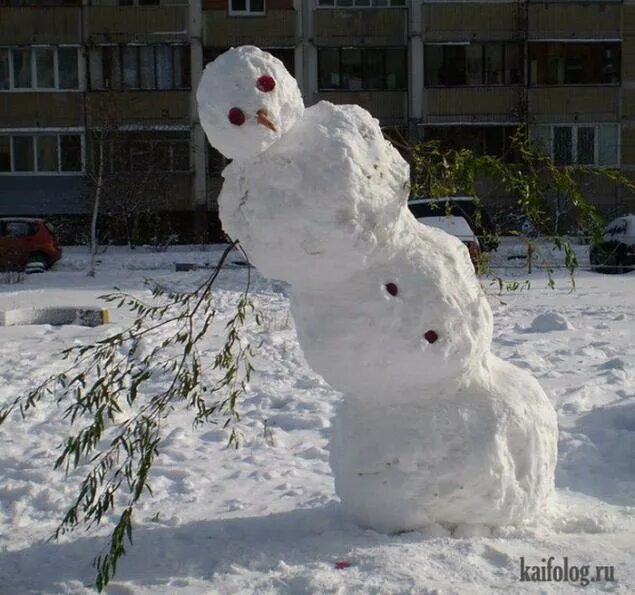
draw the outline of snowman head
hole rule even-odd
[[[205,68],[197,90],[198,109],[201,123],[210,143],[228,158],[242,160],[251,159],[264,151],[288,131],[302,115],[304,108],[302,97],[296,82],[278,59],[254,46],[240,46],[223,53]]]

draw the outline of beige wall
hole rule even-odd
[[[529,39],[562,38],[621,38],[620,20],[621,16],[621,3],[615,2],[590,2],[586,3],[548,2],[533,2],[528,5],[528,17]]]
[[[67,43],[81,43],[81,12],[79,8],[65,7],[59,8],[11,7],[0,7],[0,44]]]
[[[617,121],[618,113],[620,88],[601,86],[596,87],[574,86],[566,87],[554,86],[548,87],[529,88],[528,95],[529,114],[538,122],[573,122],[577,121],[586,122]]]
[[[320,92],[315,101],[325,100],[338,104],[355,104],[359,105],[370,112],[373,116],[379,119],[384,125],[404,123],[407,119],[407,93],[400,91],[386,91],[382,92]]]
[[[224,47],[248,44],[267,46],[284,45],[294,46],[296,42],[296,12],[291,10],[268,10],[264,17],[241,17],[231,16],[224,10],[210,10],[204,12],[204,46]]]
[[[13,92],[11,93],[0,93],[0,127],[35,127],[58,126],[83,126],[82,93],[44,92],[31,93]]]
[[[508,40],[512,40],[518,33],[518,26],[519,8],[516,3],[474,4],[465,3],[457,4],[452,3],[448,4],[424,4],[422,18],[422,29],[424,41]]]
[[[432,121],[448,116],[454,116],[458,122],[464,116],[463,121],[469,120],[472,115],[478,116],[480,120],[503,121],[513,121],[519,117],[518,111],[520,101],[524,92],[524,87],[468,87],[458,88],[428,88],[424,92],[428,113]]]
[[[155,7],[157,6],[128,7],[92,6],[87,9],[87,27],[86,36],[93,43],[123,43],[133,41],[155,42],[188,40],[188,7],[175,6]]]
[[[143,125],[182,125],[189,124],[190,91],[166,91],[136,92],[129,92],[91,92],[87,94],[88,126],[97,125],[105,123],[112,125],[134,124]]]
[[[407,11],[398,9],[374,9],[370,8],[362,10],[315,10],[314,15],[314,33],[316,45],[328,45],[332,46],[351,45],[404,45],[407,40]]]

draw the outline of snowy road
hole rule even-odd
[[[264,326],[250,328],[251,339],[261,345],[250,392],[240,405],[244,442],[240,450],[225,449],[226,431],[211,425],[194,432],[187,411],[173,413],[151,482],[155,495],[145,500],[138,515],[133,547],[122,563],[109,593],[432,593],[489,593],[500,588],[513,592],[571,592],[571,585],[555,582],[524,582],[521,565],[530,566],[576,566],[579,582],[589,564],[588,579],[595,578],[596,566],[613,566],[615,581],[589,581],[586,592],[635,593],[635,274],[608,276],[579,271],[573,293],[564,274],[558,276],[556,290],[547,289],[543,272],[532,275],[530,289],[490,296],[495,316],[495,353],[535,374],[558,410],[561,434],[557,475],[558,509],[546,512],[542,525],[498,531],[489,537],[454,538],[438,527],[390,537],[353,526],[339,511],[328,464],[327,440],[331,414],[339,396],[308,368],[299,349],[283,286],[256,277],[252,289],[264,316]],[[55,404],[45,403],[24,423],[12,418],[0,430],[0,594],[90,592],[95,573],[90,561],[106,544],[107,526],[90,535],[80,531],[56,544],[46,543],[75,491],[76,483],[51,470],[57,446],[68,431]],[[29,277],[20,285],[0,285],[0,309],[49,305],[96,305],[98,296],[117,287],[142,294],[147,276],[186,288],[206,272],[173,273],[173,262],[213,263],[220,251],[153,253],[112,249],[107,254],[95,280],[84,276],[86,258],[80,249],[70,249],[55,271]],[[41,326],[0,328],[0,402],[5,402],[57,368],[62,347],[102,336],[109,329]],[[247,276],[245,268],[231,268],[219,280],[219,315],[227,319]],[[219,337],[211,336],[204,346],[211,360]],[[125,313],[113,312],[114,327],[125,324]],[[541,323],[537,316],[552,313]]]

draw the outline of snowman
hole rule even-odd
[[[292,310],[300,343],[310,365],[344,395],[334,421],[329,453],[337,491],[343,506],[361,525],[388,532],[416,529],[434,522],[451,527],[516,524],[532,520],[547,505],[553,493],[557,438],[556,413],[535,378],[491,354],[492,315],[464,246],[457,238],[417,222],[408,209],[409,167],[383,136],[376,120],[358,106],[337,106],[324,101],[305,109],[296,82],[277,59],[253,46],[232,48],[206,67],[197,92],[200,120],[211,144],[233,161],[223,172],[225,180],[219,199],[220,218],[228,235],[239,240],[250,259],[263,274],[292,284]]]

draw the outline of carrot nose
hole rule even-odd
[[[263,109],[259,109],[257,113],[256,119],[258,123],[275,132],[277,131],[276,127],[271,121],[268,116],[267,111]]]

